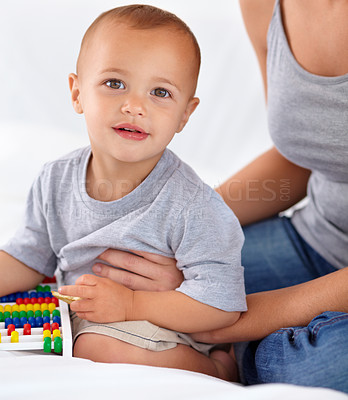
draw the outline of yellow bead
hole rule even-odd
[[[19,311],[26,311],[26,305],[24,304],[20,304],[19,307]]]
[[[43,333],[43,339],[44,341],[45,337],[51,337],[51,334],[50,330],[44,330]]]
[[[0,307],[0,312],[4,312],[3,306],[1,304]]]
[[[18,343],[19,341],[19,333],[17,331],[13,331],[12,333],[11,331],[11,343]]]
[[[0,334],[0,344],[1,342],[1,332]]]
[[[19,305],[18,304],[14,304],[13,306],[12,304],[12,312],[15,311],[19,311]]]
[[[33,304],[29,303],[28,305],[27,303],[27,311],[33,311],[34,307],[33,308]]]
[[[57,337],[61,337],[61,334],[59,329],[55,329],[53,332],[53,340]]]
[[[46,303],[42,303],[41,306],[41,310],[42,312],[48,309],[48,304]]]
[[[56,306],[54,303],[49,303],[48,308],[51,314],[52,314],[53,310],[55,310]]]
[[[33,307],[34,314],[36,312],[34,311],[41,310],[41,307],[39,303],[35,303]]]
[[[12,306],[7,304],[6,306],[5,304],[4,311],[7,312],[5,311],[11,312],[12,310]]]

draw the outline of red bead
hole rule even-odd
[[[16,300],[16,304],[21,305],[19,304],[23,304],[23,298],[17,298]]]
[[[11,336],[11,334],[14,330],[15,332],[15,325],[13,324],[9,324],[8,327],[7,335],[10,336]]]
[[[45,303],[47,304],[51,303],[51,298],[49,297],[45,297],[44,300]]]
[[[57,308],[59,306],[59,302],[58,298],[54,297],[52,299],[51,297],[51,302],[55,304]]]
[[[51,327],[52,333],[55,329],[59,329],[59,324],[55,322],[51,324],[53,325]]]
[[[43,297],[39,297],[37,300],[38,303],[40,304],[44,303],[44,298]]]
[[[47,322],[43,324],[43,330],[50,330],[51,332],[51,328],[50,323]]]
[[[27,305],[27,304],[31,303],[31,299],[29,298],[24,298],[23,303]]]
[[[31,325],[29,324],[24,324],[23,329],[23,335],[31,335]]]
[[[33,297],[33,298],[30,299],[31,303],[34,304],[38,303],[38,299]]]

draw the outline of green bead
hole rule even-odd
[[[34,317],[34,311],[33,310],[29,310],[28,312],[27,310],[27,317],[29,320],[30,317]]]
[[[4,315],[4,319],[9,318],[11,318],[11,313],[9,311],[5,311],[3,315]]]
[[[19,316],[20,318],[24,317],[27,318],[27,312],[23,310],[24,311],[20,311]],[[13,316],[13,313],[12,314]]]
[[[36,291],[39,292],[43,292],[44,291],[42,286],[40,285],[39,284],[36,288]]]
[[[50,311],[48,310],[44,310],[42,316],[44,317],[48,317],[46,316],[50,317]]]
[[[51,351],[51,346],[52,342],[51,337],[45,337],[44,339],[44,343],[43,348],[44,352],[50,353]]]
[[[62,351],[62,338],[57,336],[56,338],[55,336],[54,343],[54,352],[57,353],[61,353]]]
[[[5,320],[3,312],[0,312],[0,322],[4,322]]]
[[[34,315],[36,316],[34,317],[42,317],[42,311],[40,310],[36,310]]]
[[[12,318],[19,318],[20,317],[20,313],[17,311],[13,311],[12,314]]]
[[[47,285],[43,287],[43,292],[50,292],[51,291],[51,287],[48,285]]]
[[[61,317],[59,316],[61,315],[59,310],[58,309],[54,309],[56,310],[53,310],[52,315],[52,317],[57,316]]]

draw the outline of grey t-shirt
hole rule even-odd
[[[340,268],[348,266],[348,74],[335,77],[318,76],[303,69],[294,57],[289,46],[283,25],[280,4],[277,0],[268,33],[268,56],[267,65],[268,87],[268,105],[269,127],[272,138],[279,151],[291,161],[312,171],[308,186],[308,203],[301,209],[296,211],[292,218],[292,222],[299,233],[316,251],[335,267]],[[291,188],[292,182],[288,182]]]
[[[57,267],[63,272],[65,284],[74,284],[77,277],[85,273],[91,273],[93,265],[101,253],[108,248],[130,251],[140,250],[176,258],[178,268],[183,271],[185,280],[177,290],[201,302],[226,311],[246,311],[243,271],[241,264],[241,249],[244,239],[238,220],[216,192],[201,181],[192,169],[167,149],[148,177],[132,192],[116,201],[102,202],[91,198],[86,192],[86,172],[91,151],[88,147],[76,151],[54,162],[47,163],[34,183],[28,196],[25,220],[14,236],[2,249],[30,267],[51,277]],[[98,182],[107,185],[111,183]]]

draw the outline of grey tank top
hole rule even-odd
[[[348,267],[348,73],[342,76],[330,77],[315,75],[303,69],[298,63],[291,52],[283,26],[279,0],[277,0],[268,32],[268,52],[267,65],[268,87],[268,120],[270,133],[276,147],[290,161],[312,171],[307,188],[308,202],[304,207],[294,212],[292,221],[299,234],[323,257],[336,268]],[[290,188],[293,183],[289,182]]]

